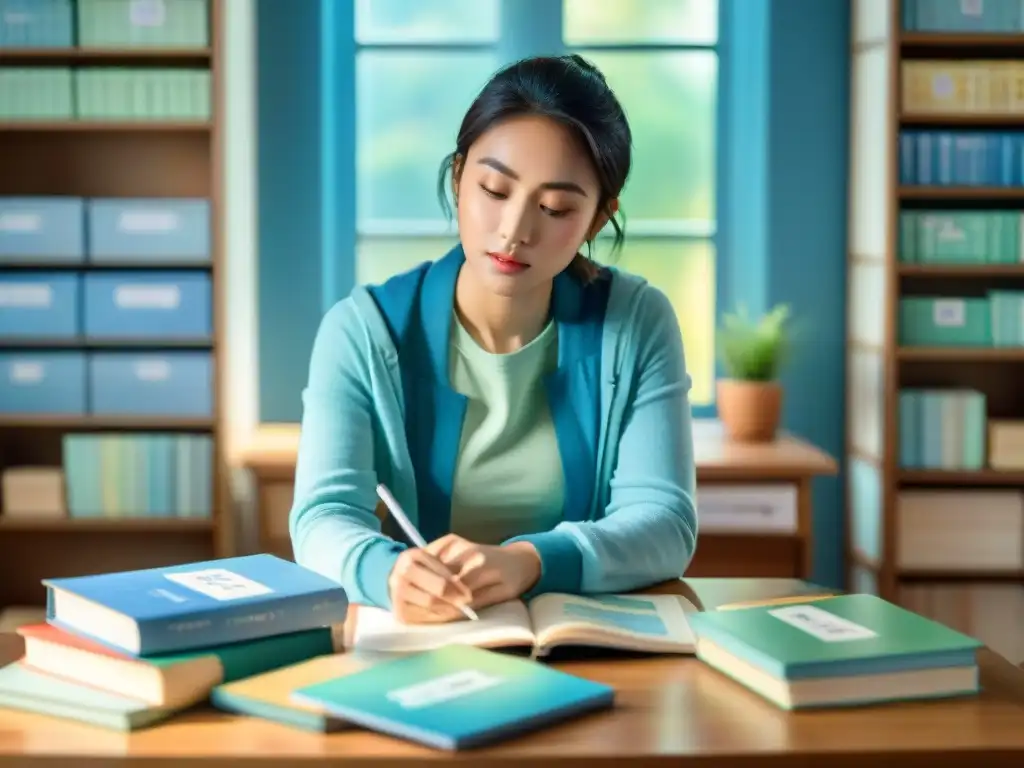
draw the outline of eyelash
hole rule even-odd
[[[553,218],[559,218],[564,216],[570,211],[564,210],[557,210],[549,208],[545,206],[541,206],[542,211]],[[507,195],[492,190],[482,184],[481,183],[480,187],[487,195],[494,199],[503,200],[507,198]]]

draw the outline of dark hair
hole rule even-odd
[[[608,213],[608,203],[619,196],[629,174],[631,163],[632,135],[624,111],[600,70],[580,56],[575,54],[556,57],[537,57],[520,60],[497,72],[483,88],[469,108],[460,126],[454,151],[442,161],[438,183],[438,191],[442,208],[449,217],[453,214],[448,201],[447,175],[461,173],[460,160],[464,160],[472,144],[497,122],[520,115],[538,115],[550,118],[568,127],[588,150],[598,176],[601,192],[597,210]],[[598,268],[590,257],[578,254],[569,267],[583,280],[588,281],[598,275]],[[613,251],[620,249],[625,238],[625,224],[609,216],[615,232]]]

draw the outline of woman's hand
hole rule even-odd
[[[471,607],[479,609],[519,597],[533,586],[541,576],[541,561],[535,548],[527,542],[517,542],[503,546],[483,545],[472,542],[453,534],[449,534],[429,544],[426,550],[457,576],[458,581],[472,591]]]
[[[441,562],[436,556],[422,548],[409,548],[400,554],[389,576],[388,586],[392,604],[392,612],[399,621],[407,624],[440,623],[465,618],[458,606],[470,604],[473,596],[471,589],[460,582],[456,575],[458,569],[452,569]]]

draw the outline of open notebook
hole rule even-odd
[[[408,625],[400,623],[389,611],[372,607],[359,606],[352,645],[355,649],[380,652],[414,652],[430,650],[451,644],[461,644],[487,648],[514,647],[532,647],[534,655],[542,656],[557,646],[587,646],[655,653],[694,653],[695,641],[686,614],[697,610],[687,599],[673,595],[599,595],[583,596],[549,593],[525,602],[519,600],[509,601],[479,611],[479,621],[464,620],[434,625]]]

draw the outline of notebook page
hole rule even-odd
[[[500,604],[478,611],[479,621],[465,619],[443,624],[406,625],[397,621],[391,612],[375,607],[358,606],[353,643],[354,649],[384,652],[415,652],[435,649],[452,643],[485,647],[498,647],[506,645],[531,645],[533,641],[529,612],[520,600]]]

